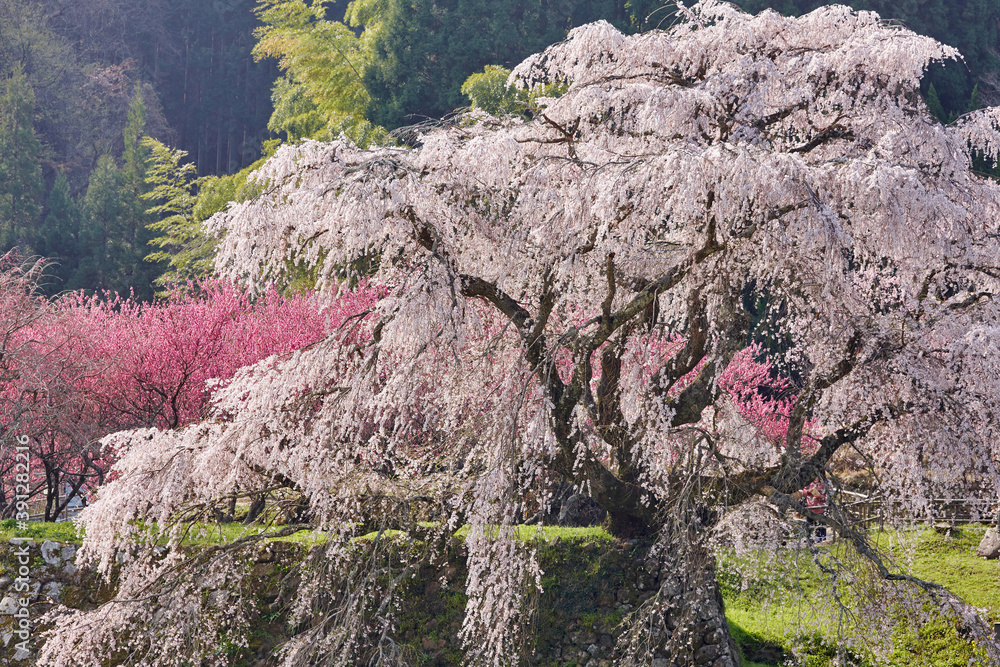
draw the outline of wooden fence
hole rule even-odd
[[[911,516],[915,521],[926,520],[953,525],[973,523],[997,523],[999,500],[986,498],[936,498],[930,500],[926,513]],[[873,527],[882,525],[888,513],[886,509],[892,509],[895,516],[908,514],[897,507],[887,507],[887,502],[880,494],[870,495],[840,490],[839,506],[854,526]]]

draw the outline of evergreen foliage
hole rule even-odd
[[[27,85],[33,104],[34,144],[23,150],[26,134],[14,135],[10,121],[0,127],[0,217],[0,252],[18,245],[23,253],[41,253],[54,259],[41,289],[50,294],[70,288],[113,289],[152,296],[151,281],[162,268],[142,261],[153,233],[145,227],[156,218],[146,213],[145,151],[140,140],[148,134],[189,151],[201,173],[238,173],[260,156],[271,108],[268,92],[276,72],[274,65],[254,63],[249,55],[254,43],[254,0],[174,1],[91,0],[69,3],[58,0],[0,0],[0,92],[8,79]],[[30,126],[23,119],[15,121],[20,129]],[[102,245],[93,249],[87,245],[91,240]]]
[[[116,599],[101,608],[57,615],[40,661],[54,667],[97,664],[113,650],[129,651],[152,665],[223,662],[219,642],[239,643],[258,615],[246,576],[260,553],[250,539],[194,554],[181,541],[201,517],[281,486],[291,514],[286,534],[307,526],[327,534],[271,612],[288,602],[291,637],[273,657],[289,667],[401,662],[398,583],[454,552],[454,529],[466,523],[465,613],[458,636],[468,665],[512,665],[527,660],[546,566],[517,536],[526,517],[544,518],[564,479],[606,510],[610,534],[640,546],[651,597],[624,619],[615,664],[740,664],[721,614],[711,549],[777,551],[798,538],[798,520],[817,521],[843,538],[843,557],[830,558],[809,544],[828,608],[844,622],[827,626],[841,656],[863,644],[886,655],[895,633],[935,618],[974,638],[1000,664],[992,623],[949,591],[913,576],[874,544],[849,513],[839,466],[863,469],[889,519],[927,515],[935,498],[995,497],[1000,483],[995,447],[1000,430],[1000,277],[997,272],[1000,183],[977,172],[975,157],[1000,155],[1000,109],[981,110],[947,126],[934,121],[919,95],[927,62],[956,57],[956,49],[838,5],[795,20],[770,12],[751,18],[724,1],[702,0],[666,32],[627,36],[605,22],[592,23],[513,69],[520,88],[569,84],[541,113],[476,122],[477,114],[413,131],[410,146],[360,148],[348,139],[284,146],[260,169],[267,191],[208,221],[223,236],[216,261],[224,276],[262,292],[285,279],[290,261],[313,271],[319,285],[341,286],[346,266],[364,262],[378,291],[323,340],[243,370],[215,393],[210,408],[184,429],[119,432],[102,443],[122,455],[97,501],[82,517],[88,532],[80,552],[119,585]],[[763,319],[800,379],[780,376],[747,340]],[[374,551],[389,541],[391,563]]]
[[[146,180],[153,188],[142,195],[144,199],[159,203],[148,209],[148,213],[162,216],[158,220],[147,225],[151,231],[161,232],[162,236],[153,239],[150,244],[161,249],[146,255],[146,261],[166,261],[171,268],[156,281],[183,279],[211,271],[211,245],[206,243],[202,227],[194,219],[192,213],[196,200],[193,190],[197,185],[193,163],[181,163],[187,154],[180,150],[172,150],[157,140],[146,138],[144,144],[150,152],[150,163]]]
[[[268,129],[277,134],[284,134],[288,143],[296,143],[306,138],[321,139],[329,139],[330,135],[328,122],[311,97],[305,85],[296,83],[287,75],[276,80],[272,92],[274,111],[268,123]]]
[[[17,68],[4,83],[0,101],[0,246],[5,250],[18,246],[25,255],[35,254],[37,247],[38,221],[44,189],[40,160],[42,147],[34,132],[34,93],[21,69]]]
[[[124,236],[125,208],[122,199],[122,174],[113,157],[105,154],[99,160],[89,179],[89,184],[82,202],[82,217],[79,238],[82,252],[78,268],[68,285],[69,289],[91,288],[97,290],[111,289],[114,276],[121,267],[113,265],[113,259],[121,256],[114,248]]]
[[[6,79],[20,72],[33,90],[35,129],[47,149],[46,159],[57,162],[62,170],[69,169],[85,179],[85,167],[92,167],[95,147],[102,145],[109,124],[120,135],[121,124],[110,120],[107,112],[117,99],[104,84],[109,82],[104,72],[94,68],[85,73],[85,68],[77,58],[71,43],[52,30],[42,7],[32,0],[0,0],[0,79]]]
[[[517,113],[522,102],[507,94],[497,97],[490,86],[506,86],[502,73],[530,53],[563,39],[571,27],[602,18],[628,33],[670,27],[677,19],[676,6],[659,0],[566,0],[526,3],[521,0],[309,0],[159,0],[137,3],[130,0],[0,0],[0,80],[16,80],[31,103],[30,122],[16,121],[23,134],[13,137],[12,116],[0,140],[3,147],[0,251],[16,246],[27,252],[61,253],[53,287],[73,284],[96,290],[77,270],[87,251],[83,245],[67,246],[50,235],[79,242],[94,237],[96,222],[87,216],[61,218],[59,234],[49,222],[45,196],[62,172],[69,190],[51,196],[83,202],[90,176],[104,155],[113,156],[122,173],[121,194],[132,235],[115,241],[135,263],[118,283],[152,281],[157,268],[141,262],[151,217],[144,212],[145,178],[138,160],[142,144],[124,133],[137,87],[142,91],[145,133],[188,154],[198,175],[238,173],[259,158],[271,132],[294,144],[305,139],[331,140],[343,133],[362,146],[392,142],[386,130],[444,116],[469,103],[493,113]],[[945,123],[980,105],[1000,103],[1000,60],[997,56],[1000,0],[854,0],[849,3],[957,47],[966,61],[932,65],[920,87],[933,114]],[[825,4],[817,0],[738,0],[737,4],[754,13],[768,8],[798,16]],[[89,230],[69,230],[75,219]],[[215,202],[205,209],[220,210],[224,203]]]
[[[365,120],[389,129],[444,116],[466,103],[461,87],[470,75],[488,65],[512,68],[527,54],[564,39],[568,28],[602,18],[629,32],[669,27],[675,19],[676,7],[661,0],[577,0],[573,2],[528,4],[513,0],[355,0],[348,5],[342,23],[328,18],[320,0],[260,0],[259,13],[266,26],[257,33],[262,38],[255,51],[258,58],[275,57],[290,77],[274,86],[275,113],[269,128],[285,132],[291,142],[305,137],[329,139]],[[918,0],[902,3],[879,0],[857,0],[847,3],[857,9],[877,11],[881,16],[958,48],[967,60],[933,65],[924,79],[923,93],[933,84],[942,107],[941,119],[952,119],[983,102],[1000,102],[1000,62],[995,54],[1000,0],[961,0],[958,5],[940,0]],[[736,3],[753,14],[770,8],[789,15],[801,15],[828,3],[811,0],[741,0]],[[980,99],[972,98],[977,85]],[[323,117],[330,123],[322,128]]]
[[[385,140],[378,127],[390,129],[446,115],[467,103],[461,86],[471,74],[488,66],[513,67],[525,56],[563,39],[571,27],[604,18],[620,27],[635,29],[653,4],[605,0],[575,0],[571,2],[528,4],[515,0],[355,0],[348,5],[342,23],[327,17],[324,3],[319,0],[259,0],[258,12],[265,26],[257,32],[260,41],[254,52],[258,58],[273,57],[289,77],[275,84],[271,130],[284,131],[291,142],[304,137],[329,140],[343,132],[362,145]],[[321,128],[316,114],[328,122]]]
[[[48,272],[51,276],[50,282],[42,286],[44,290],[50,292],[62,290],[77,271],[80,251],[80,235],[81,213],[80,208],[71,195],[69,183],[64,172],[59,171],[49,194],[46,207],[48,212],[41,230],[42,242],[38,252],[51,260]]]
[[[253,55],[259,59],[274,57],[288,74],[287,78],[278,80],[273,95],[276,110],[268,127],[274,131],[284,131],[291,142],[301,138],[332,138],[343,132],[359,143],[386,138],[366,118],[364,113],[372,101],[362,79],[367,55],[361,39],[343,23],[326,19],[322,0],[261,0],[257,11],[264,25],[255,32],[259,39]]]
[[[158,249],[145,256],[147,262],[166,262],[167,268],[154,282],[162,287],[209,276],[214,273],[214,259],[218,240],[205,229],[205,221],[213,215],[226,209],[231,203],[245,201],[260,193],[262,186],[248,178],[263,163],[263,159],[235,174],[227,176],[204,176],[196,179],[194,164],[183,162],[187,154],[179,149],[172,149],[154,139],[146,138],[142,141],[150,152],[146,181],[153,188],[141,196],[145,201],[158,202],[146,211],[159,218],[146,226],[155,236],[148,244]]]
[[[948,115],[945,111],[933,83],[929,83],[928,89],[926,98],[928,109],[933,116],[942,122],[948,122]]]
[[[79,61],[99,70],[118,66],[125,80],[125,100],[111,129],[111,136],[120,141],[128,99],[137,80],[152,84],[146,100],[150,114],[149,133],[190,153],[201,173],[234,173],[259,158],[261,144],[267,137],[266,123],[271,111],[268,92],[276,74],[273,64],[256,64],[250,57],[257,20],[252,11],[256,0],[146,0],[92,0],[70,3],[59,0],[9,0],[41,4],[48,16],[47,22],[53,32],[73,43]],[[162,115],[152,112],[162,104]]]
[[[511,71],[503,67],[494,65],[487,65],[482,72],[478,72],[470,75],[461,88],[461,92],[469,98],[473,106],[493,115],[512,114],[522,112],[525,107],[525,101],[519,98],[518,91],[508,85],[507,81]]]
[[[466,104],[461,88],[469,75],[491,64],[511,68],[529,54],[564,39],[570,28],[603,18],[622,28],[631,28],[630,17],[623,3],[607,0],[578,0],[562,3],[526,3],[515,0],[354,0],[346,15],[352,26],[365,29],[366,46],[371,54],[364,75],[364,81],[372,100],[365,115],[375,123],[391,128],[445,115]]]
[[[137,93],[131,107],[123,139],[126,147],[123,166],[119,167],[111,155],[103,155],[92,173],[83,202],[83,219],[80,233],[81,255],[79,266],[68,286],[72,289],[85,289],[132,294],[141,301],[153,298],[152,284],[161,267],[143,262],[154,232],[146,227],[153,221],[142,196],[149,190],[146,175],[150,149],[142,140],[145,123],[145,108],[141,93]]]

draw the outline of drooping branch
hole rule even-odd
[[[730,287],[730,293],[725,296],[716,318],[717,342],[709,358],[691,384],[684,388],[673,402],[674,414],[670,425],[674,428],[698,422],[705,408],[714,401],[717,391],[716,382],[720,373],[725,369],[743,346],[750,328],[749,314],[743,309],[738,292]],[[675,375],[683,370],[685,375],[696,367],[708,354],[708,331],[701,332],[701,328],[706,326],[704,314],[695,313],[693,337],[689,342],[691,349],[686,352],[679,364],[668,371]],[[682,375],[665,376],[661,382],[672,387]],[[659,389],[662,397],[667,391]]]
[[[529,312],[514,299],[493,283],[469,274],[458,274],[461,294],[467,298],[480,298],[492,304],[514,325],[523,338],[529,337],[534,323]],[[428,225],[418,220],[414,212],[409,210],[408,215],[414,230],[414,240],[429,252],[442,258],[447,265],[447,251],[439,246],[434,230]]]
[[[468,298],[480,298],[486,300],[494,306],[514,324],[520,334],[526,339],[530,334],[534,323],[529,312],[515,300],[494,284],[483,279],[465,274],[460,274],[461,294]]]
[[[614,313],[600,318],[598,329],[589,336],[582,336],[576,346],[574,357],[578,360],[587,357],[603,344],[619,329],[634,318],[645,313],[648,308],[659,296],[680,284],[683,279],[687,277],[692,269],[723,249],[716,237],[716,223],[713,215],[709,221],[706,231],[706,242],[688,260],[670,269],[658,279],[649,283],[624,306]],[[711,209],[714,194],[709,192],[707,208]]]
[[[786,463],[770,471],[766,474],[764,483],[774,487],[786,493],[792,493],[805,487],[819,477],[833,456],[842,446],[853,443],[866,435],[875,425],[884,420],[879,418],[868,418],[850,426],[839,429],[835,432],[821,439],[817,451],[805,461],[798,465],[786,459]]]
[[[977,645],[986,651],[992,664],[1000,664],[1000,648],[991,624],[982,617],[977,609],[954,594],[943,586],[908,574],[891,571],[882,556],[871,543],[865,534],[850,526],[836,509],[823,513],[816,513],[786,493],[769,486],[761,488],[761,494],[782,512],[792,510],[804,518],[809,518],[830,528],[851,543],[856,552],[875,567],[881,579],[892,582],[901,582],[911,584],[925,591],[942,608],[952,610],[962,635],[975,639]]]
[[[805,461],[794,464],[785,456],[778,465],[763,469],[754,468],[732,476],[707,480],[710,486],[715,488],[714,496],[725,499],[728,504],[738,504],[768,488],[772,488],[782,493],[789,494],[799,491],[820,477],[831,459],[840,449],[861,439],[876,425],[898,416],[897,411],[877,412],[822,438],[815,453]]]
[[[821,132],[811,140],[799,146],[790,149],[790,153],[807,153],[818,147],[835,140],[842,139],[851,139],[854,135],[850,130],[846,130],[835,123],[833,126],[826,130]]]
[[[553,464],[555,469],[580,488],[585,488],[594,500],[610,511],[616,511],[651,522],[655,514],[648,497],[638,485],[622,481],[609,471],[583,442],[580,435],[572,426],[572,412],[590,381],[589,356],[597,346],[590,340],[587,345],[593,345],[586,358],[584,371],[579,363],[568,388],[556,372],[546,372],[542,380],[555,407],[553,426],[559,446]],[[534,321],[528,310],[494,284],[478,277],[460,274],[461,294],[468,298],[481,298],[495,307],[518,329],[525,347],[526,360],[537,369],[544,363],[546,354],[543,331],[555,302],[551,279],[547,277],[540,302],[538,319]],[[608,335],[642,312],[659,292],[678,284],[687,270],[674,270],[650,285],[621,310],[611,315],[606,321],[617,322]],[[414,223],[416,241],[430,252],[440,252],[429,229]],[[612,257],[608,257],[609,271],[613,274]]]
[[[652,393],[660,397],[666,396],[680,379],[695,369],[707,353],[709,340],[709,324],[706,313],[706,305],[700,290],[694,290],[688,300],[687,325],[687,336],[683,347],[666,361],[652,376],[649,384]]]
[[[618,478],[585,447],[571,427],[573,410],[588,389],[592,374],[589,361],[592,353],[625,325],[646,314],[649,307],[660,295],[678,285],[692,269],[722,249],[716,238],[714,217],[710,217],[706,232],[706,242],[688,261],[668,271],[657,280],[651,282],[619,310],[611,312],[611,304],[616,288],[612,255],[608,257],[607,277],[609,288],[597,331],[588,336],[580,336],[574,348],[576,367],[570,385],[565,385],[556,372],[544,375],[546,389],[555,407],[553,420],[559,448],[555,463],[556,469],[580,487],[586,487],[593,498],[606,509],[649,522],[654,519],[656,512],[651,506],[649,495],[641,492],[641,487]],[[543,330],[554,303],[554,295],[543,291],[537,320],[533,319],[529,311],[493,283],[474,276],[459,274],[461,294],[468,298],[480,298],[492,304],[516,327],[525,346],[526,360],[536,369],[543,363],[545,352]],[[429,251],[446,258],[431,229],[414,219],[415,241]],[[689,392],[681,404],[701,403],[700,413],[710,400],[712,379],[698,385],[697,400],[691,400],[696,392]],[[612,422],[618,421],[616,431],[624,433],[621,415],[619,411],[608,415],[605,432],[610,432]],[[708,210],[715,194],[709,193]],[[726,355],[726,364],[735,351]],[[618,458],[627,457],[622,451]]]
[[[539,300],[538,315],[525,340],[525,348],[528,361],[536,366],[544,353],[545,349],[545,341],[544,332],[556,302],[556,292],[554,288],[552,271],[547,271],[544,277],[542,291]]]
[[[789,425],[786,435],[785,442],[786,454],[790,468],[797,468],[801,459],[801,442],[807,417],[811,414],[816,402],[825,390],[831,387],[844,378],[856,367],[858,356],[862,348],[862,339],[860,333],[855,332],[847,342],[845,355],[830,372],[822,376],[816,376],[799,397],[789,417]]]

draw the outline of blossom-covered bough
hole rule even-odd
[[[119,600],[89,613],[61,611],[41,657],[46,664],[86,664],[110,646],[144,664],[225,663],[218,637],[239,635],[254,613],[240,586],[254,537],[195,556],[180,548],[158,555],[147,532],[151,525],[178,536],[190,518],[242,491],[283,486],[301,500],[289,531],[305,525],[327,532],[327,542],[304,564],[290,616],[294,636],[280,654],[284,664],[394,664],[405,659],[393,636],[393,595],[420,563],[447,556],[453,531],[467,523],[468,603],[461,635],[469,664],[514,664],[526,643],[531,594],[541,576],[530,541],[518,540],[516,525],[540,514],[557,483],[567,479],[607,510],[613,535],[643,541],[713,605],[711,582],[698,576],[714,526],[738,532],[742,512],[811,516],[847,539],[881,585],[877,613],[865,615],[867,596],[838,594],[857,626],[886,620],[885,610],[922,592],[992,653],[996,651],[974,610],[944,590],[906,575],[878,553],[836,504],[835,459],[865,467],[894,507],[913,517],[928,516],[930,498],[995,493],[1000,386],[998,313],[1000,186],[973,166],[996,159],[1000,146],[993,109],[980,110],[944,127],[930,116],[919,94],[919,80],[930,61],[958,56],[951,48],[844,7],[825,7],[795,20],[769,12],[753,17],[711,0],[683,10],[671,30],[626,37],[605,23],[590,24],[514,69],[513,83],[531,87],[562,81],[569,89],[526,119],[472,115],[420,134],[416,147],[359,149],[344,141],[285,146],[262,168],[263,194],[216,217],[222,274],[263,288],[294,260],[315,266],[322,283],[335,286],[352,267],[366,266],[387,293],[320,343],[245,369],[218,394],[212,419],[183,430],[121,433],[107,441],[123,455],[116,476],[85,515],[85,555],[106,570],[121,560]],[[663,591],[633,615],[620,643],[622,664],[647,662],[657,649],[683,663],[690,658],[683,614]],[[752,302],[767,303],[772,360],[795,384],[756,375],[787,393],[767,397],[735,379],[761,319]],[[796,499],[809,484],[823,484],[833,505],[819,516]],[[641,636],[670,614],[680,627],[662,647]],[[358,534],[399,529],[410,538],[356,540]],[[738,662],[730,641],[717,664]],[[833,584],[858,582],[859,565]],[[224,604],[204,590],[228,589]]]

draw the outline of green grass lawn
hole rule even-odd
[[[975,550],[987,529],[983,526],[969,526],[961,529],[956,536],[947,537],[930,530],[918,531],[919,545],[910,567],[914,575],[942,585],[977,607],[988,609],[992,621],[1000,621],[1000,565],[996,560],[985,560],[975,555]]]
[[[0,541],[6,542],[13,538],[22,538],[37,541],[53,540],[63,543],[81,543],[81,538],[77,533],[77,528],[75,524],[70,522],[53,523],[33,522],[27,524],[25,530],[18,530],[16,520],[12,519],[0,520]]]
[[[741,582],[746,590],[737,590],[731,583],[740,578],[726,569],[725,558],[721,560],[720,579],[725,591],[728,618],[735,637],[747,656],[760,648],[779,647],[787,658],[793,645],[798,646],[800,662],[808,667],[824,667],[835,664],[836,650],[830,641],[822,638],[824,630],[835,630],[829,616],[816,604],[822,578],[808,553],[789,551],[770,564],[773,576],[758,587]],[[997,561],[987,561],[975,555],[975,550],[985,531],[984,526],[966,526],[950,537],[928,529],[874,533],[871,537],[904,570],[922,579],[943,585],[966,601],[983,610],[989,621],[1000,621],[1000,572]],[[985,664],[975,646],[959,637],[950,623],[935,621],[920,627],[909,627],[897,632],[888,663],[894,667],[922,666],[931,667],[966,667],[971,664]],[[862,647],[850,657],[860,665],[873,664]],[[831,556],[847,554],[837,544],[820,548]],[[777,665],[777,661],[758,662],[746,661],[750,667]],[[886,615],[894,612],[887,604]]]
[[[24,530],[19,530],[14,519],[0,520],[0,541],[8,541],[13,538],[22,538],[38,541],[50,540],[65,543],[82,543],[82,537],[77,530],[77,526],[71,522],[50,523],[38,522],[29,522]],[[245,526],[237,521],[225,524],[213,523],[198,523],[193,526],[183,541],[183,545],[208,545],[229,543],[245,536],[278,530],[281,527],[256,525]],[[280,541],[292,541],[310,543],[323,540],[325,536],[309,530],[303,530],[291,535],[272,539]]]

